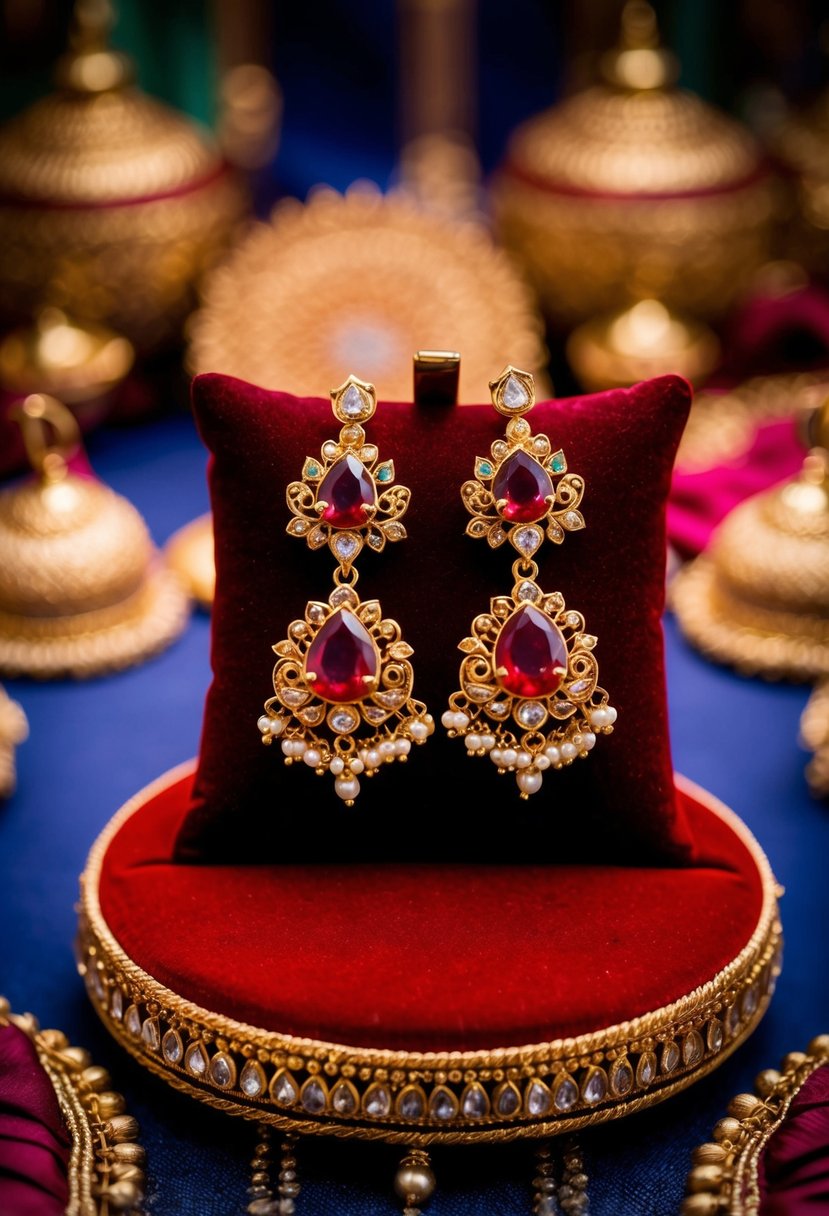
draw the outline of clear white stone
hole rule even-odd
[[[518,600],[533,602],[538,599],[540,592],[539,588],[532,582],[526,581],[521,583],[518,589],[517,596]]]
[[[121,1020],[123,1013],[123,1004],[124,1000],[122,991],[118,988],[115,988],[112,993],[111,1004],[111,1012],[113,1017],[117,1020]]]
[[[301,705],[307,700],[308,694],[303,691],[295,689],[283,689],[279,695],[285,704],[291,707],[296,707]]]
[[[577,1086],[571,1078],[567,1077],[560,1082],[556,1087],[554,1100],[556,1108],[560,1110],[569,1110],[577,1103],[579,1094]]]
[[[234,1078],[234,1068],[232,1062],[224,1053],[217,1053],[210,1062],[210,1076],[214,1083],[222,1088],[226,1088],[232,1085]]]
[[[535,1080],[530,1083],[527,1091],[526,1100],[528,1113],[538,1118],[547,1113],[551,1105],[551,1095],[548,1087]]]
[[[321,1113],[325,1110],[326,1102],[326,1093],[319,1081],[312,1079],[303,1088],[301,1095],[301,1103],[305,1110],[313,1114],[317,1114]]]
[[[479,1119],[485,1116],[488,1110],[488,1100],[485,1092],[482,1088],[473,1085],[465,1093],[462,1104],[462,1115],[469,1119]]]
[[[470,697],[477,701],[486,701],[492,694],[492,689],[486,686],[477,684],[469,684],[465,690]]]
[[[340,409],[345,416],[351,419],[358,419],[363,417],[368,409],[368,402],[364,394],[357,386],[352,384],[346,390],[340,400]]]
[[[299,1091],[293,1078],[290,1074],[283,1072],[282,1074],[278,1074],[271,1086],[271,1094],[275,1102],[282,1106],[291,1106],[297,1099]]]
[[[183,1055],[183,1044],[181,1038],[175,1030],[168,1030],[164,1035],[162,1041],[162,1052],[166,1060],[173,1064],[177,1064],[181,1059]]]
[[[206,1072],[207,1066],[207,1058],[203,1046],[197,1042],[189,1046],[185,1055],[185,1066],[193,1075],[202,1075]]]
[[[415,1088],[404,1093],[399,1100],[398,1105],[398,1109],[401,1116],[407,1119],[417,1119],[422,1118],[425,1112],[425,1103],[424,1096]]]
[[[384,1117],[389,1113],[391,1106],[391,1096],[389,1091],[386,1087],[381,1085],[376,1087],[370,1091],[365,1101],[365,1107],[366,1113],[372,1117]]]
[[[260,1068],[254,1060],[248,1060],[242,1070],[240,1078],[240,1088],[245,1095],[250,1098],[256,1098],[264,1092],[264,1077]]]
[[[538,548],[542,539],[540,531],[534,527],[529,526],[518,529],[514,535],[514,544],[519,551],[527,556],[532,555]]]
[[[653,1060],[650,1056],[643,1056],[637,1070],[638,1081],[643,1085],[649,1085],[652,1081],[654,1077],[655,1071]]]
[[[147,1018],[143,1024],[142,1031],[142,1038],[145,1044],[153,1051],[158,1051],[160,1046],[160,1040],[158,1024],[153,1018]]]
[[[520,1097],[516,1090],[511,1086],[506,1086],[499,1095],[496,1103],[497,1113],[502,1115],[509,1116],[515,1114],[520,1107]]]
[[[335,537],[334,544],[334,550],[337,556],[343,560],[347,560],[353,556],[357,551],[359,546],[357,541],[353,536],[345,535]]]
[[[581,679],[576,681],[568,687],[568,691],[572,694],[577,694],[586,690],[589,686],[589,681],[586,679]]]
[[[353,605],[357,603],[357,596],[351,587],[342,586],[334,590],[329,598],[330,605],[337,607],[347,603]]]
[[[340,1115],[347,1115],[355,1113],[357,1107],[357,1103],[353,1092],[350,1087],[343,1082],[340,1082],[333,1091],[331,1097],[332,1108]]]
[[[508,378],[504,387],[502,396],[503,404],[512,409],[520,409],[528,403],[529,397],[527,390],[515,376],[511,374]]]
[[[505,717],[509,711],[509,704],[506,702],[492,702],[489,706],[487,712],[497,718]]]
[[[126,1011],[125,1024],[127,1031],[136,1037],[140,1036],[142,1027],[141,1018],[138,1010],[134,1004]]]
[[[434,1117],[442,1121],[447,1121],[453,1118],[457,1112],[457,1105],[450,1093],[444,1090],[438,1090],[432,1096],[430,1100],[430,1114]]]
[[[663,1073],[669,1073],[675,1069],[679,1061],[680,1055],[679,1050],[676,1044],[672,1042],[668,1042],[663,1046],[662,1053],[662,1069]]]
[[[526,701],[519,708],[516,715],[521,725],[530,728],[535,728],[542,724],[546,718],[546,711],[544,707],[541,703],[534,701]]]
[[[607,1084],[605,1075],[601,1070],[591,1075],[584,1086],[583,1095],[585,1101],[591,1105],[600,1101],[605,1097],[607,1089]]]
[[[356,727],[358,723],[358,719],[357,715],[354,711],[347,709],[339,709],[330,716],[329,723],[332,729],[337,733],[342,734],[347,733]]]

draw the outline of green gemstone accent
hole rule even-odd
[[[550,462],[551,469],[555,472],[562,472],[565,467],[565,462],[563,458],[559,456],[555,456]]]
[[[381,482],[388,482],[391,478],[391,469],[387,467],[379,469],[377,473],[377,480]]]
[[[320,470],[318,466],[314,464],[309,464],[307,467],[307,475],[310,477],[315,477],[319,476]]]
[[[488,461],[480,461],[478,468],[478,474],[484,477],[490,477],[493,472],[493,467]]]

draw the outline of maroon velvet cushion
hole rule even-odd
[[[216,537],[217,584],[213,619],[213,684],[208,695],[199,767],[190,810],[177,835],[178,860],[387,861],[537,861],[570,859],[635,863],[689,858],[692,835],[674,792],[668,731],[661,624],[665,566],[665,508],[674,456],[689,408],[690,389],[682,379],[669,375],[635,387],[582,398],[541,403],[528,415],[533,427],[565,449],[570,469],[584,475],[586,530],[541,550],[539,582],[585,614],[588,631],[597,635],[600,680],[620,714],[614,734],[599,739],[588,760],[546,775],[541,792],[521,803],[514,780],[498,777],[492,764],[466,758],[461,742],[446,739],[441,729],[402,766],[395,765],[365,783],[354,810],[343,808],[328,778],[317,778],[303,765],[286,768],[278,748],[263,748],[255,722],[271,687],[272,648],[311,598],[326,598],[332,586],[333,558],[286,534],[285,486],[338,430],[327,400],[293,398],[215,374],[196,378],[193,395],[197,423],[212,456],[210,478]],[[490,406],[434,408],[382,403],[366,431],[384,458],[394,458],[397,480],[413,489],[405,542],[360,557],[360,593],[378,597],[414,649],[415,696],[426,701],[437,722],[458,682],[459,643],[493,594],[512,588],[510,553],[468,538],[460,488],[505,423]]]

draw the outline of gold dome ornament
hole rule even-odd
[[[28,737],[28,723],[24,712],[18,703],[11,699],[0,685],[0,799],[11,797],[16,787],[15,748]]]
[[[316,191],[305,205],[290,199],[277,205],[268,223],[257,224],[205,285],[203,306],[191,324],[190,367],[194,372],[221,372],[298,395],[316,394],[320,382],[341,383],[354,366],[371,367],[379,400],[411,400],[411,351],[430,348],[462,351],[461,400],[475,400],[474,385],[488,381],[493,364],[511,357],[537,374],[547,361],[539,320],[526,286],[480,224],[446,219],[426,212],[403,192],[385,195],[363,183],[342,195],[326,188]]]
[[[15,412],[36,477],[0,492],[0,672],[46,678],[65,676],[87,677],[135,664],[168,645],[182,632],[188,617],[188,602],[173,574],[163,567],[139,512],[125,499],[94,478],[74,474],[67,464],[80,439],[71,413],[54,398],[32,394]],[[51,444],[46,436],[51,429],[56,438]]]
[[[693,644],[715,660],[730,663],[746,673],[797,680],[811,680],[829,675],[829,437],[829,401],[820,409],[814,430],[818,445],[806,458],[800,473],[786,482],[754,496],[733,509],[716,531],[707,550],[678,575],[672,587],[672,604],[684,633]]]
[[[27,321],[46,303],[66,308],[77,320],[109,326],[145,352],[174,340],[194,303],[194,284],[225,245],[244,208],[243,192],[209,137],[185,117],[144,94],[133,83],[129,59],[107,47],[112,8],[103,0],[81,0],[76,4],[70,50],[57,65],[56,90],[0,128],[0,241],[4,250],[0,282],[0,313],[10,320]]]
[[[70,404],[82,403],[103,397],[128,375],[134,360],[134,349],[126,339],[101,326],[76,322],[60,309],[48,306],[39,313],[33,324],[12,330],[0,343],[0,383],[10,393],[21,396],[40,391],[55,395]]]
[[[580,92],[522,125],[512,138],[505,161],[493,182],[493,199],[499,236],[525,267],[551,317],[570,323],[653,296],[672,308],[705,317],[723,313],[739,293],[748,276],[766,257],[776,196],[758,146],[746,130],[693,95],[674,86],[678,68],[672,55],[659,47],[654,13],[649,5],[633,0],[623,10],[621,44],[602,60],[604,82]]]

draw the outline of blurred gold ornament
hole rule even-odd
[[[15,412],[36,477],[0,493],[0,670],[8,674],[48,678],[69,675],[84,677],[129,666],[164,648],[182,632],[188,618],[187,600],[173,574],[162,565],[139,513],[128,501],[92,477],[76,476],[67,464],[78,443],[78,429],[70,412],[55,399],[38,394],[28,397]]]
[[[133,364],[134,352],[128,340],[101,326],[76,322],[59,309],[50,307],[39,312],[34,324],[12,330],[0,343],[0,382],[6,390],[16,395],[26,395],[39,390],[56,396],[69,403],[84,402],[104,395],[127,376]]]
[[[212,523],[212,517],[209,513],[201,516],[180,528],[170,539],[164,549],[164,556],[168,565],[176,574],[182,584],[201,607],[209,610],[212,604],[215,588],[214,538]]]
[[[783,244],[788,254],[815,272],[825,274],[829,271],[829,89],[826,89],[812,107],[800,113],[793,112],[784,119],[773,134],[771,141],[775,157],[788,171],[785,179],[790,191],[794,214],[781,233]]]
[[[718,528],[706,552],[689,564],[676,578],[671,589],[672,604],[684,634],[704,653],[747,673],[804,681],[829,675],[829,427],[829,401],[821,409],[814,432],[819,445],[808,455],[800,472],[791,480],[753,497],[736,507]]]
[[[821,797],[829,797],[829,677],[818,683],[808,702],[801,719],[801,736],[804,746],[814,754],[807,767],[806,774],[810,787],[815,795]]]
[[[643,299],[626,309],[585,322],[574,330],[567,343],[567,356],[573,370],[587,391],[598,391],[620,385],[629,385],[664,373],[677,373],[699,385],[713,369],[719,358],[719,341],[708,327],[674,313],[656,299]]]
[[[462,352],[461,399],[476,399],[480,382],[488,382],[498,367],[512,359],[538,374],[546,361],[541,326],[528,291],[503,253],[479,224],[450,221],[424,211],[403,193],[384,195],[364,184],[341,195],[329,189],[318,190],[305,205],[289,199],[276,207],[268,223],[258,224],[207,281],[202,309],[192,320],[189,362],[193,372],[221,372],[299,395],[316,393],[320,383],[340,383],[355,366],[368,368],[382,400],[411,400],[411,352],[423,348],[452,348]],[[550,387],[542,380],[540,394]]]
[[[498,230],[505,245],[521,259],[550,315],[569,324],[652,296],[669,307],[707,318],[727,310],[752,272],[766,257],[776,196],[755,141],[745,129],[695,96],[673,86],[678,70],[672,55],[659,47],[655,17],[650,5],[631,0],[623,10],[621,45],[602,60],[605,82],[583,91],[525,123],[513,136],[505,162],[494,180],[493,195]]]
[[[0,239],[4,252],[0,277],[0,313],[10,320],[29,320],[44,304],[66,308],[76,320],[110,326],[144,352],[175,339],[194,302],[195,282],[220,253],[244,208],[243,194],[209,137],[188,119],[151,98],[132,84],[132,68],[126,57],[107,48],[112,9],[104,0],[81,0],[76,6],[70,50],[58,65],[56,90],[0,128]]]
[[[28,723],[24,712],[19,704],[10,698],[0,685],[0,799],[9,798],[16,788],[15,748],[28,737]]]

